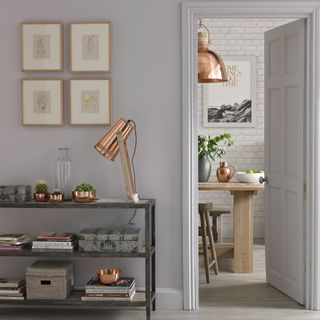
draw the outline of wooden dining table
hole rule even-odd
[[[253,273],[253,208],[252,204],[253,200],[253,195],[265,188],[263,184],[244,183],[234,182],[223,183],[215,182],[207,182],[205,183],[199,183],[198,186],[199,191],[228,191],[234,196],[233,215],[233,227],[234,243],[215,243],[218,258],[233,258],[234,263],[233,266],[233,271],[237,273]]]

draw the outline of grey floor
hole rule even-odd
[[[202,263],[200,260],[200,309],[192,312],[180,311],[157,311],[152,314],[152,319],[157,320],[238,320],[275,320],[279,319],[294,320],[320,319],[320,312],[307,311],[292,300],[275,289],[267,285],[265,281],[264,256],[264,245],[256,245],[254,249],[254,274],[235,274],[222,270],[218,276],[211,275],[211,284],[205,284],[204,271],[202,267]],[[52,320],[61,319],[65,320],[84,319],[89,320],[93,319],[98,320],[104,319],[113,320],[122,320],[126,319],[135,320],[145,319],[145,312],[136,310],[130,311],[82,310],[71,309],[61,310],[50,310],[46,309],[30,310],[24,310],[0,309],[0,319],[13,320]],[[224,267],[227,271],[231,266],[224,264]]]

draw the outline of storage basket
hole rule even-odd
[[[37,261],[27,268],[26,273],[26,279],[27,299],[39,299],[62,300],[66,299],[71,293],[74,281],[73,280],[73,262],[69,261]]]

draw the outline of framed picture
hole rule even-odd
[[[60,23],[34,23],[30,22],[28,23],[22,23],[21,28],[21,49],[22,71],[63,71],[63,25]]]
[[[46,126],[63,126],[63,79],[21,79],[22,103],[22,124],[25,126],[37,126],[41,125]]]
[[[69,88],[70,92],[69,102],[70,100],[70,121],[72,125],[111,125],[111,79],[71,79]]]
[[[99,23],[72,23],[70,31],[71,47],[71,72],[111,72],[111,24],[107,22],[103,22]]]
[[[255,101],[256,94],[255,85],[255,76],[256,72],[255,67],[255,57],[239,57],[223,57],[227,69],[229,81],[224,83],[210,84],[203,84],[203,127],[253,127],[255,124],[255,114],[256,110]]]

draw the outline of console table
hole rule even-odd
[[[0,252],[0,256],[31,257],[64,257],[68,258],[77,257],[108,257],[131,258],[141,258],[145,259],[145,291],[136,293],[131,301],[81,301],[81,297],[85,292],[81,290],[74,290],[67,300],[0,300],[0,306],[41,307],[41,306],[56,307],[95,307],[102,308],[145,307],[147,320],[151,318],[151,308],[155,311],[156,303],[155,256],[155,199],[140,200],[137,202],[115,199],[101,199],[91,203],[78,203],[71,201],[66,201],[61,203],[39,202],[30,201],[28,202],[0,202],[0,208],[10,208],[63,209],[65,214],[70,209],[95,209],[102,214],[107,214],[106,209],[140,209],[144,210],[145,220],[145,236],[144,251],[135,253],[118,252],[81,252],[77,251],[73,252],[35,252],[30,249],[26,249],[20,252]]]
[[[234,258],[234,272],[243,273],[253,273],[253,224],[252,199],[254,194],[264,189],[264,184],[242,183],[233,182],[223,183],[214,182],[212,183],[199,183],[198,186],[199,191],[229,191],[234,197],[233,219],[234,243],[216,243],[215,245],[218,257]]]

